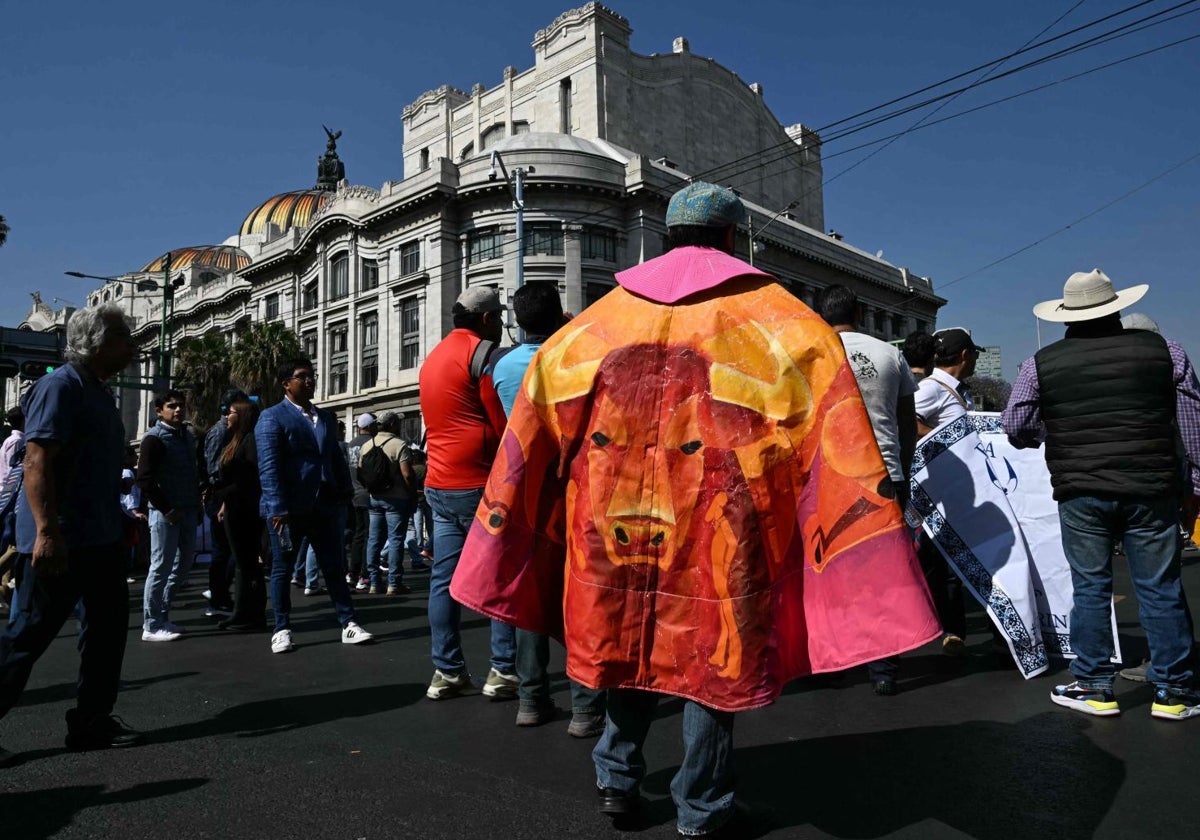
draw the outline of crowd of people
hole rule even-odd
[[[512,299],[522,341],[500,349],[505,308],[494,288],[468,287],[452,306],[453,330],[428,354],[419,373],[424,441],[405,440],[397,413],[361,413],[350,441],[332,413],[314,404],[316,374],[310,359],[286,359],[278,367],[274,405],[233,388],[223,395],[220,420],[198,441],[187,422],[187,393],[170,389],[154,396],[155,423],[131,449],[106,382],[135,355],[128,317],[111,303],[78,311],[68,323],[68,363],[37,382],[5,418],[12,431],[0,447],[0,517],[9,524],[0,561],[13,602],[0,642],[0,718],[17,702],[35,663],[73,612],[79,619],[78,704],[67,713],[67,747],[76,750],[131,746],[143,737],[113,714],[128,630],[129,586],[143,570],[142,642],[178,642],[187,635],[170,610],[192,569],[200,524],[211,534],[207,612],[228,632],[267,633],[273,655],[297,649],[290,617],[293,590],[328,598],[347,646],[374,641],[356,617],[354,596],[409,597],[411,576],[427,574],[432,676],[425,695],[435,702],[470,693],[516,701],[516,726],[538,726],[557,719],[548,672],[552,643],[565,643],[571,700],[569,736],[592,739],[599,810],[621,820],[638,812],[646,764],[641,751],[661,695],[683,697],[683,761],[671,784],[681,837],[734,837],[754,818],[736,803],[731,759],[735,713],[771,703],[791,678],[866,665],[876,695],[894,695],[900,654],[937,639],[947,657],[964,656],[966,628],[962,588],[935,544],[905,521],[916,441],[973,410],[967,384],[981,350],[964,328],[910,336],[899,348],[857,330],[863,313],[852,288],[831,285],[811,311],[769,275],[733,257],[733,237],[746,212],[736,194],[696,182],[674,195],[667,210],[668,253],[617,275],[618,287],[578,319],[564,311],[554,284],[529,282]],[[1139,673],[1156,687],[1152,715],[1175,721],[1200,714],[1193,682],[1193,628],[1180,583],[1180,516],[1194,520],[1200,477],[1200,387],[1186,354],[1139,316],[1122,325],[1119,311],[1144,295],[1147,287],[1119,291],[1097,270],[1071,276],[1060,299],[1037,306],[1038,317],[1067,324],[1066,335],[1024,364],[1001,422],[1015,446],[1044,446],[1074,585],[1072,682],[1052,689],[1053,703],[1090,715],[1118,715],[1109,627],[1114,542],[1124,546],[1152,656]],[[487,677],[474,681],[460,641],[463,605],[492,619]]]

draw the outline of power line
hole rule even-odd
[[[1002,73],[961,88],[947,92],[846,128],[821,141],[822,145],[946,99],[959,96],[964,92],[980,85],[990,83],[1073,53],[1096,47],[1115,39],[1135,33],[1147,27],[1133,28],[1195,3],[1200,0],[1186,0],[1179,4],[1107,31]],[[914,92],[813,130],[817,134],[946,84],[978,70],[994,66],[1014,56],[1048,44],[1153,1],[1144,1],[1058,36],[1022,49]],[[722,173],[725,169],[753,160],[761,162],[761,156],[786,148],[787,154],[767,162],[771,163],[800,151],[792,138],[788,140],[772,145],[694,175],[693,179],[727,180],[730,176]]]
[[[1085,221],[1133,195],[1179,169],[1200,158],[1200,151],[1174,165],[1136,187],[1035,241],[983,266],[946,283],[939,287],[939,291],[983,272],[1029,250]]]

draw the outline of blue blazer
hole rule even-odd
[[[318,507],[318,494],[323,483],[330,484],[337,498],[349,498],[352,491],[349,469],[338,441],[336,420],[331,412],[317,408],[318,421],[315,426],[291,404],[286,399],[262,412],[255,429],[262,491],[259,514],[265,519],[274,516],[295,516],[309,514]],[[325,506],[333,499],[322,500]]]

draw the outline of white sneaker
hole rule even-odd
[[[142,636],[142,641],[149,642],[169,642],[181,638],[181,634],[165,628],[157,630],[144,630]]]
[[[290,629],[285,628],[274,633],[271,640],[271,647],[272,653],[280,654],[292,651],[295,647],[293,643]]]
[[[304,590],[304,596],[311,596],[318,595],[322,589],[318,586],[316,587],[306,587]]]
[[[369,642],[373,640],[373,635],[364,629],[355,622],[349,621],[342,631],[342,642],[345,644],[359,644]]]

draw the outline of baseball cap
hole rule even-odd
[[[479,314],[503,311],[505,307],[501,301],[496,289],[486,286],[473,286],[463,291],[457,299],[456,304],[462,308],[466,313]]]
[[[732,190],[699,180],[676,192],[670,200],[666,214],[665,222],[668,227],[680,226],[725,227],[742,223],[746,217],[744,205]]]
[[[367,412],[360,415],[356,420],[356,424],[359,429],[365,429],[378,422],[376,417],[373,413]]]
[[[985,349],[974,343],[969,332],[963,328],[948,328],[936,332],[934,336],[936,343],[936,355],[940,358],[955,357],[965,350],[973,350],[978,354]]]

